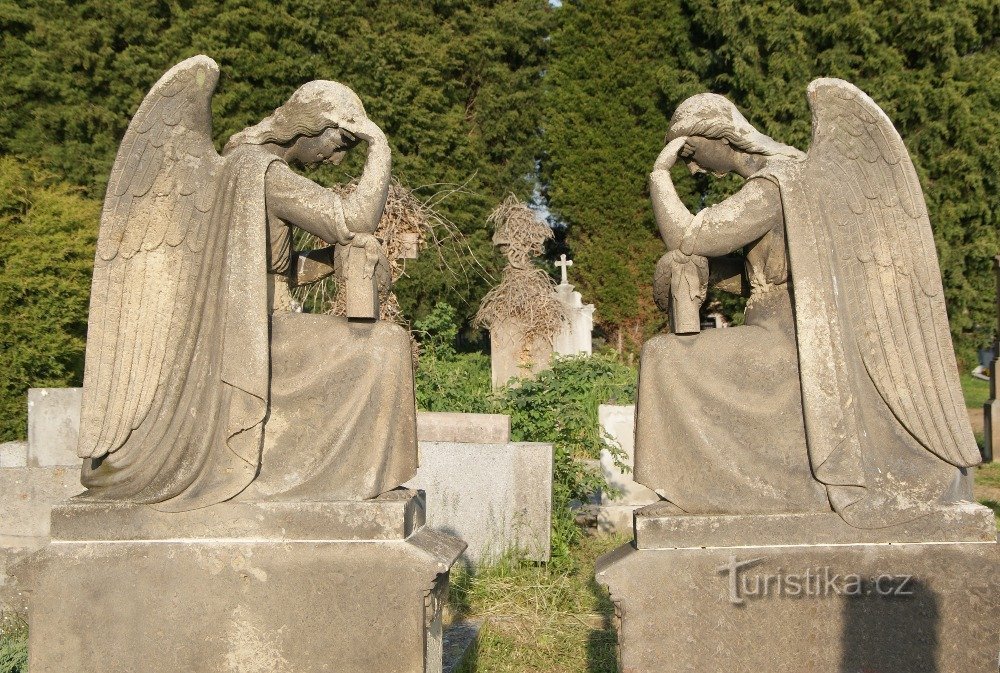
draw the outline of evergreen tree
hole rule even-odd
[[[26,166],[10,157],[0,157],[0,442],[25,437],[27,407],[26,394],[28,387],[54,387],[81,385],[90,281],[100,205],[34,167]]]
[[[465,186],[439,206],[468,236],[475,253],[494,266],[494,256],[485,227],[486,213],[510,190],[524,197],[531,192],[540,123],[538,93],[551,11],[544,0],[450,1],[429,3],[305,0],[228,0],[122,3],[115,0],[22,0],[17,7],[0,0],[0,91],[5,92],[0,114],[0,153],[37,159],[48,169],[100,198],[127,122],[155,81],[171,66],[189,56],[202,52],[218,60],[223,74],[213,104],[215,137],[220,146],[231,133],[258,121],[285,101],[295,88],[312,79],[335,79],[351,86],[365,102],[369,116],[384,128],[394,151],[394,173],[425,198],[450,183]],[[408,315],[420,317],[438,300],[449,300],[465,318],[473,314],[488,281],[478,276],[459,284],[429,256],[410,265],[398,293]],[[347,175],[361,172],[361,156],[343,168]]]

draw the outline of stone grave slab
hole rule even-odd
[[[427,495],[427,526],[459,537],[469,544],[463,559],[470,564],[492,561],[510,549],[519,549],[532,559],[545,562],[549,559],[552,497],[552,448],[550,444],[529,443],[486,444],[420,442],[420,466],[416,477],[405,485],[409,488],[422,489]]]
[[[82,396],[82,388],[33,388],[28,390],[28,463],[34,467],[69,466],[79,466],[82,461],[77,455],[77,441],[79,433]]]

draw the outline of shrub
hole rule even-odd
[[[458,331],[456,311],[446,303],[438,303],[428,317],[414,324],[421,347],[421,355],[416,378],[417,407],[423,410],[508,414],[511,418],[511,440],[550,443],[554,446],[553,466],[552,541],[553,560],[560,562],[570,558],[570,547],[578,540],[580,532],[575,523],[571,504],[589,500],[595,492],[608,486],[601,473],[582,461],[599,458],[601,449],[607,446],[598,418],[598,406],[605,403],[631,404],[635,398],[636,371],[609,356],[556,358],[551,369],[543,371],[534,379],[514,380],[501,390],[491,391],[490,358],[482,353],[457,353],[454,346]]]
[[[26,392],[29,387],[56,387],[81,385],[91,276],[101,203],[82,197],[78,190],[60,183],[34,166],[11,157],[0,157],[0,441],[24,438],[26,431]]]
[[[600,472],[581,460],[599,458],[601,450],[607,446],[598,418],[598,406],[605,403],[631,404],[634,399],[637,380],[635,370],[608,356],[556,358],[551,369],[540,372],[535,379],[516,381],[503,391],[502,410],[511,416],[512,441],[550,442],[554,448],[552,522],[552,551],[554,560],[560,562],[570,558],[570,548],[579,538],[580,530],[576,524],[571,506],[575,502],[587,502],[596,491],[607,488],[608,484]]]

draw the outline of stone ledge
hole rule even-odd
[[[834,512],[782,514],[706,515],[677,514],[667,502],[649,505],[636,511],[634,521],[636,549],[673,549],[813,545],[975,542],[997,542],[994,514],[986,507],[970,502],[961,502],[938,508],[922,518],[885,529],[861,529],[852,527]]]
[[[377,499],[361,501],[303,502],[225,502],[203,509],[177,513],[161,512],[148,505],[72,500],[53,506],[50,538],[55,542],[182,540],[187,539],[253,539],[257,540],[370,541],[404,540],[424,525],[424,508],[422,500],[414,491],[392,491]]]
[[[443,412],[417,412],[417,436],[419,442],[454,442],[484,444],[504,444],[509,442],[510,432],[510,417],[502,414],[482,414]]]

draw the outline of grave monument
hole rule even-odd
[[[555,264],[561,271],[561,282],[555,289],[557,297],[563,306],[566,319],[553,341],[553,352],[563,356],[592,355],[592,340],[594,305],[583,303],[581,293],[576,291],[573,285],[568,282],[567,268],[573,265],[573,261],[567,259],[564,253]]]
[[[557,293],[555,283],[544,270],[535,266],[533,259],[543,253],[545,241],[553,237],[551,228],[537,219],[529,207],[511,195],[492,212],[488,220],[494,227],[493,242],[507,259],[500,283],[484,296],[474,324],[486,327],[490,333],[491,357],[491,381],[494,389],[501,387],[514,377],[530,377],[549,366],[553,351],[553,341],[566,327],[568,321],[564,304]]]
[[[649,180],[654,213],[668,252],[658,267],[655,291],[673,311],[674,333],[649,339],[641,354],[636,426],[635,478],[662,499],[635,512],[635,540],[598,560],[596,578],[609,588],[618,618],[621,669],[635,673],[699,670],[941,672],[994,673],[1000,627],[991,613],[1000,598],[1000,562],[993,513],[971,501],[970,468],[981,462],[959,386],[932,231],[917,174],[898,132],[880,107],[860,89],[840,79],[818,79],[807,88],[814,134],[807,154],[756,131],[729,100],[713,94],[696,95],[679,105]],[[669,173],[679,158],[694,172],[736,173],[746,180],[738,193],[693,215],[677,196]],[[699,332],[698,312],[711,277],[733,290],[750,285],[745,326]],[[746,266],[720,274],[711,268],[717,258],[744,249]]]
[[[220,70],[212,59],[197,55],[170,69],[147,95],[125,133],[109,182],[95,260],[78,449],[85,493],[52,509],[51,543],[30,563],[30,668],[35,673],[294,670],[427,672],[441,669],[441,609],[451,566],[465,543],[424,527],[423,505],[415,492],[399,488],[417,468],[416,424],[409,337],[404,329],[377,318],[379,284],[387,282],[386,261],[372,235],[385,205],[391,166],[390,147],[354,92],[338,82],[309,81],[263,121],[231,136],[221,156],[212,144],[210,109]],[[295,313],[288,288],[336,273],[347,283],[347,317]],[[289,166],[336,163],[361,142],[367,144],[367,160],[356,189],[344,198],[295,172]],[[327,248],[298,254],[290,245],[293,225],[331,244]]]

